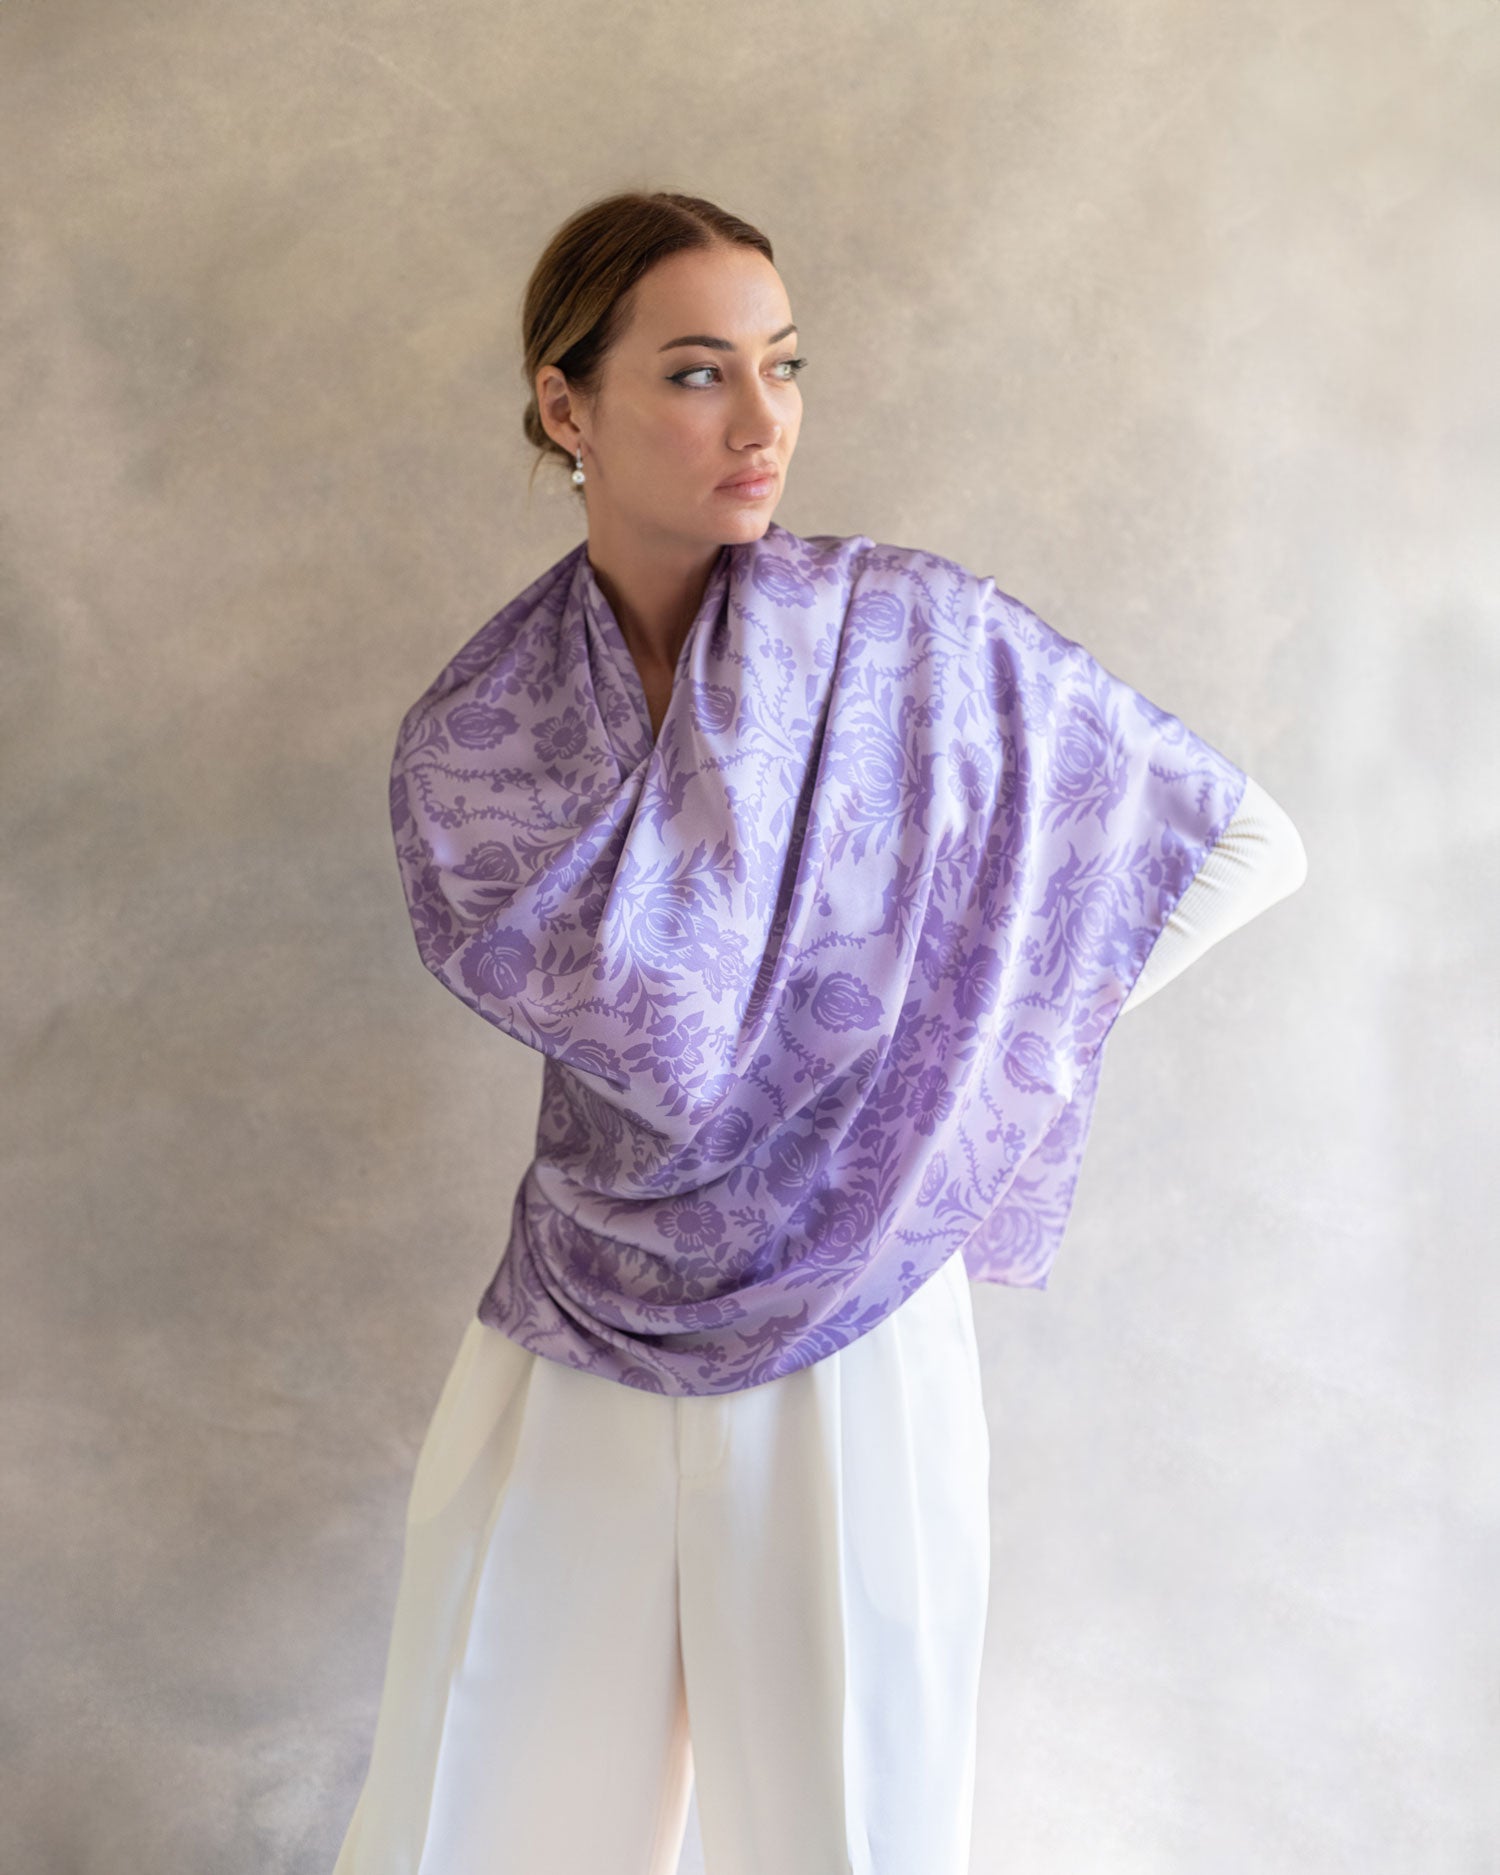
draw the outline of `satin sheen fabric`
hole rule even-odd
[[[994,584],[941,555],[855,536],[800,537],[773,522],[759,541],[721,548],[681,653],[657,738],[634,663],[581,542],[481,627],[404,716],[392,763],[390,803],[398,864],[422,962],[477,1014],[546,1057],[535,1148],[479,1318],[537,1354],[650,1393],[732,1393],[813,1364],[869,1333],[956,1254],[974,1279],[1042,1288],[1066,1225],[1098,1088],[1103,1046],[1160,932],[1242,799],[1245,771]]]

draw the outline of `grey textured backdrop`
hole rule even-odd
[[[628,183],[704,192],[767,228],[802,329],[806,415],[781,522],[934,547],[995,579],[1245,766],[1292,812],[1310,855],[1305,887],[1212,952],[1115,1034],[1075,1216],[1047,1293],[975,1290],[994,1440],[995,1588],[986,1651],[975,1875],[1478,1874],[1498,1867],[1497,1756],[1496,1180],[1481,1156],[1497,1101],[1497,364],[1500,48],[1494,4],[978,4],[624,8],[562,4],[12,0],[0,18],[0,523],[3,527],[4,1497],[0,1864],[20,1875],[327,1875],[369,1752],[411,1467],[448,1362],[497,1256],[534,1120],[539,1064],[425,975],[405,918],[384,811],[399,716],[463,640],[582,533],[561,479],[527,496],[515,311],[541,242],[585,198]]]

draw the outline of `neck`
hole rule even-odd
[[[720,548],[695,543],[671,552],[661,543],[648,543],[633,537],[625,540],[601,539],[591,530],[587,550],[589,563],[642,675],[656,671],[670,676],[701,602]]]

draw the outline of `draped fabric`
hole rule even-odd
[[[800,537],[773,522],[760,540],[721,548],[681,651],[659,736],[623,635],[581,542],[494,616],[459,651],[402,719],[391,774],[390,815],[420,959],[465,1005],[545,1058],[536,1144],[479,1317],[536,1353],[648,1391],[699,1396],[754,1386],[824,1358],[870,1330],[957,1253],[973,1279],[1043,1288],[1069,1214],[1098,1089],[1103,1045],[1160,930],[1240,802],[1246,772],[996,585],[939,554],[855,537]]]

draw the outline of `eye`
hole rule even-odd
[[[808,361],[805,357],[795,357],[777,362],[776,370],[789,369],[790,375],[781,379],[782,383],[792,383]],[[717,372],[718,366],[706,365],[686,369],[671,376],[668,380],[675,383],[684,383],[686,379],[703,372]]]

